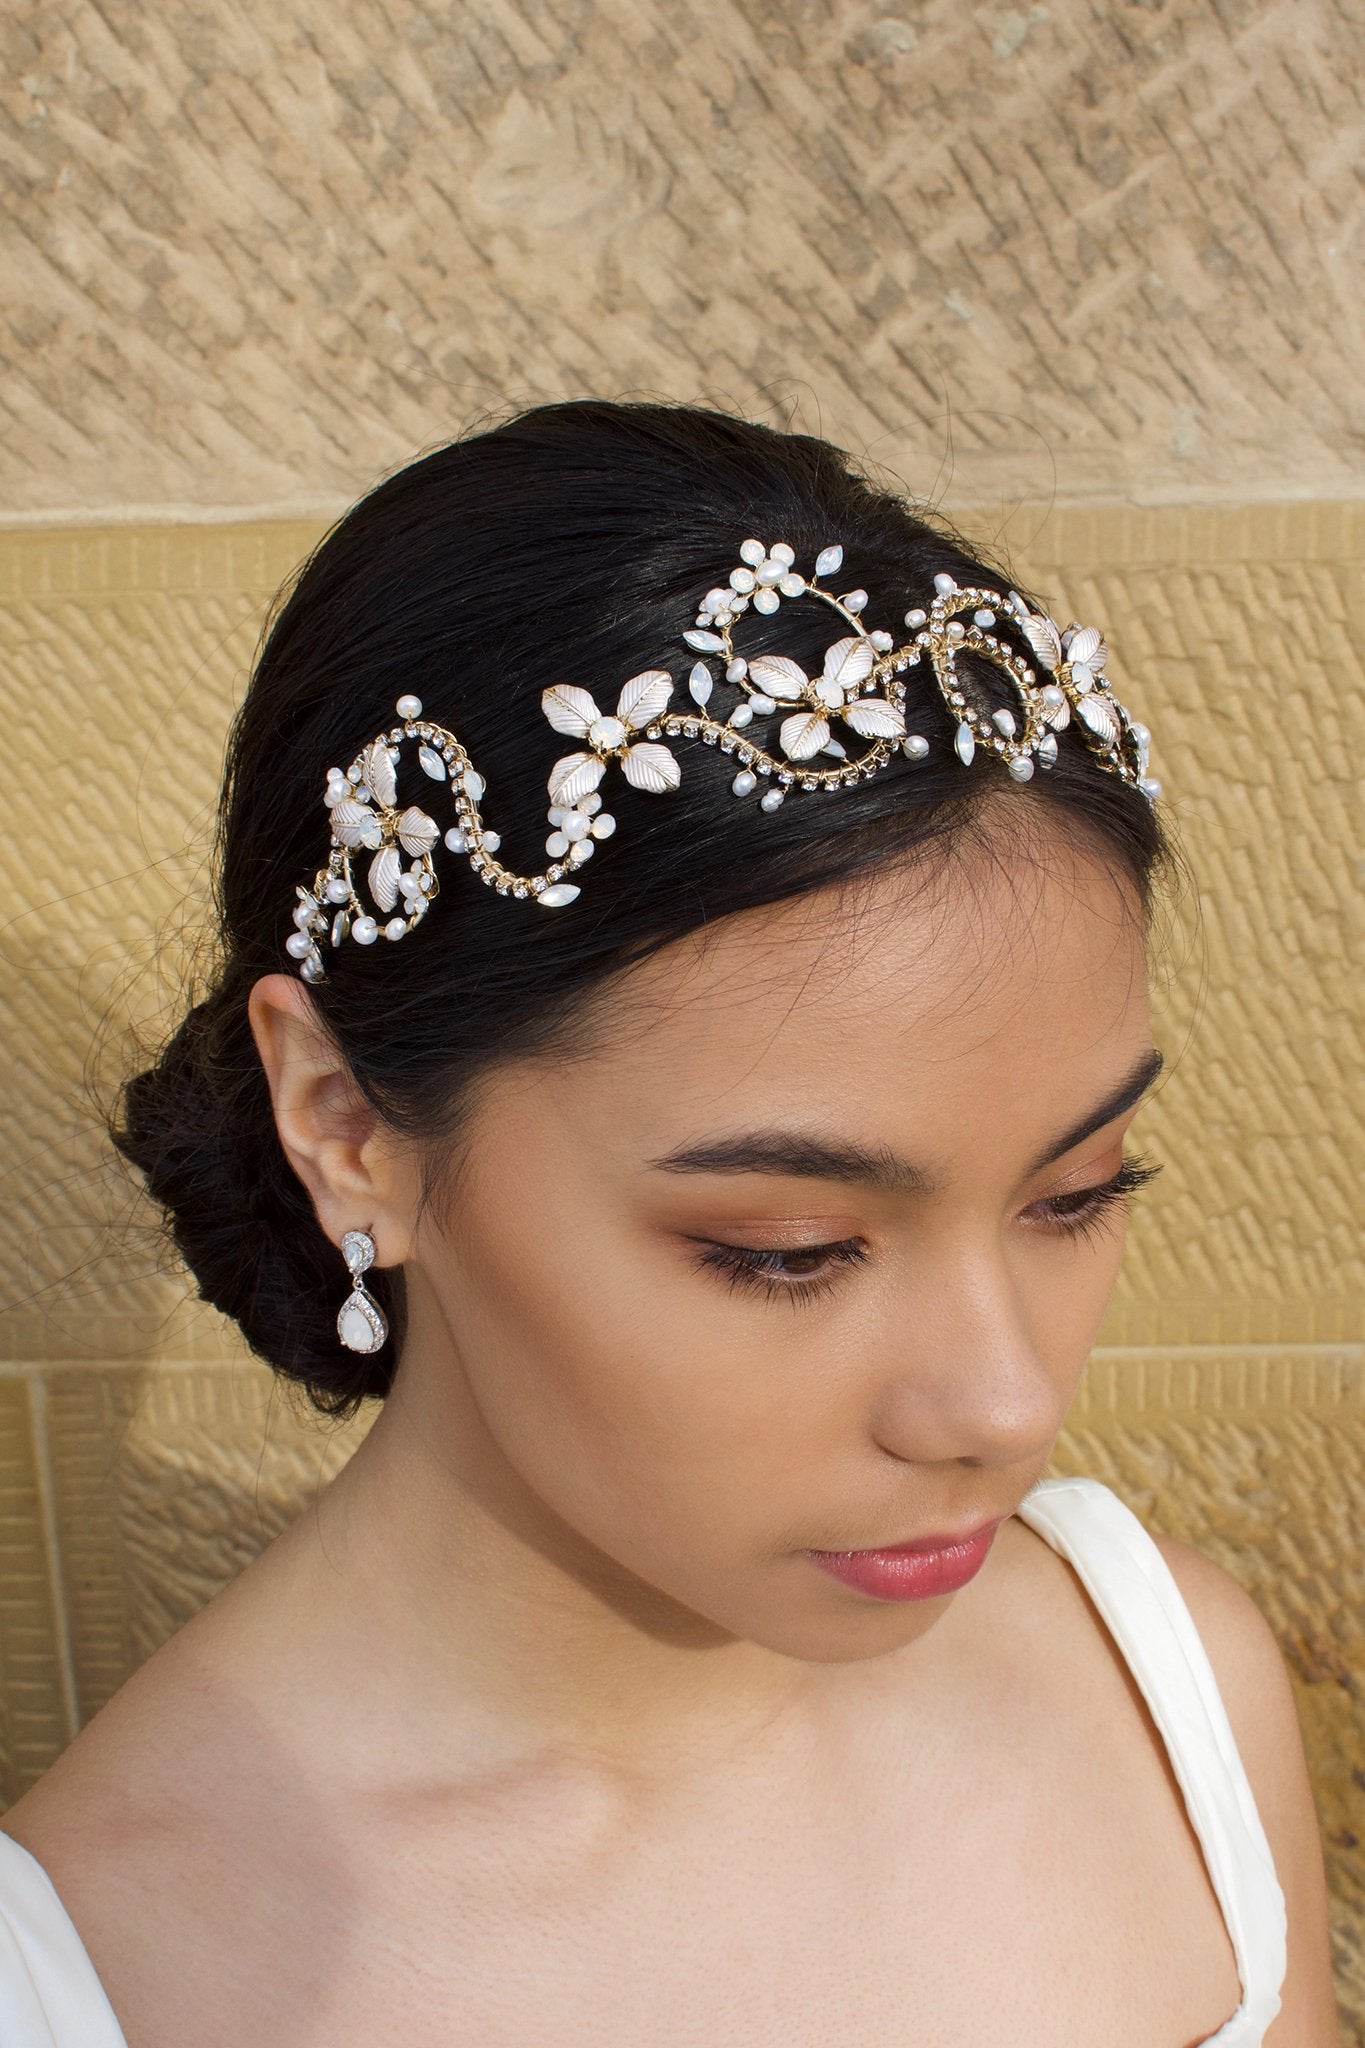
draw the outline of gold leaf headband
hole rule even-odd
[[[520,876],[497,861],[500,838],[483,820],[484,782],[455,734],[424,718],[421,700],[406,694],[396,701],[397,724],[373,738],[346,770],[329,768],[324,798],[331,820],[331,855],[308,890],[300,886],[288,951],[307,982],[324,978],[321,944],[401,939],[422,920],[440,889],[432,856],[440,842],[498,892],[555,910],[580,896],[576,875],[616,826],[597,791],[613,762],[635,788],[662,795],[678,789],[682,771],[667,741],[698,740],[736,758],[733,794],[775,812],[793,791],[837,790],[877,773],[899,751],[913,763],[927,757],[930,742],[907,728],[905,674],[926,663],[955,722],[954,751],[967,768],[980,750],[997,754],[1020,783],[1056,761],[1058,734],[1074,716],[1099,764],[1155,800],[1161,786],[1147,776],[1150,735],[1117,700],[1103,671],[1108,652],[1099,631],[1032,613],[1018,593],[963,586],[939,573],[931,605],[906,612],[907,643],[862,624],[868,593],[857,588],[838,597],[818,580],[837,575],[844,556],[839,545],[822,549],[809,579],[796,572],[794,549],[749,539],[727,584],[709,589],[684,640],[698,657],[688,676],[689,707],[669,710],[675,683],[667,670],[649,669],[627,680],[608,713],[581,687],[561,683],[544,691],[541,704],[553,730],[581,744],[554,763],[548,781],[549,863],[541,874]],[[737,655],[731,633],[748,608],[769,615],[799,596],[819,599],[838,615],[844,629],[813,678],[786,655]],[[396,771],[403,744],[415,741],[420,769],[453,798],[454,822],[445,832],[418,804],[398,808]],[[971,653],[999,670],[1013,688],[1018,709],[984,707],[956,671],[959,654]],[[723,718],[710,707],[720,682],[738,695]],[[756,724],[777,719],[776,751],[752,737]],[[369,855],[364,881],[373,909],[361,902],[355,869],[359,855]],[[851,758],[846,739],[865,744]]]

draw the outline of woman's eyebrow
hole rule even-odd
[[[1164,1056],[1154,1046],[1144,1054],[1126,1077],[1098,1105],[1069,1128],[1036,1158],[1029,1170],[1030,1175],[1049,1165],[1136,1104],[1152,1085],[1164,1067]]]
[[[654,1171],[683,1174],[759,1174],[860,1184],[893,1194],[932,1195],[941,1185],[933,1174],[887,1150],[780,1129],[742,1133],[689,1145],[649,1162]],[[1155,1047],[1141,1058],[1131,1072],[1097,1105],[1050,1144],[1029,1170],[1030,1174],[1051,1163],[1134,1105],[1153,1083],[1165,1062]]]
[[[763,1174],[855,1183],[898,1194],[929,1194],[937,1188],[931,1175],[883,1148],[869,1148],[853,1142],[829,1141],[797,1132],[774,1130],[740,1134],[687,1146],[649,1163],[654,1170],[674,1173]]]

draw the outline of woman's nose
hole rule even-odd
[[[1039,1463],[1049,1455],[1074,1394],[1074,1379],[1043,1358],[1004,1269],[985,1274],[979,1266],[969,1275],[959,1273],[955,1286],[944,1274],[942,1288],[894,1333],[879,1365],[872,1431],[881,1448],[908,1462],[927,1463],[955,1460],[990,1466]]]

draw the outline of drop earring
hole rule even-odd
[[[357,1352],[368,1353],[380,1348],[387,1338],[387,1324],[380,1309],[366,1289],[363,1275],[374,1263],[376,1248],[373,1238],[365,1231],[347,1231],[343,1236],[340,1248],[354,1283],[353,1290],[343,1304],[337,1318],[337,1331],[343,1345]]]

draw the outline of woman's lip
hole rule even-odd
[[[910,1543],[880,1549],[842,1552],[811,1550],[806,1553],[818,1569],[862,1593],[887,1601],[907,1601],[930,1598],[956,1591],[974,1577],[984,1563],[1003,1516],[955,1539],[919,1538]]]
[[[1005,1517],[1001,1516],[955,1534],[936,1534],[908,1540],[902,1543],[871,1547],[864,1550],[813,1550],[812,1555],[853,1557],[862,1556],[891,1556],[908,1553],[942,1551],[972,1542],[998,1527]]]

